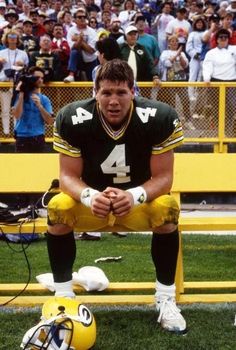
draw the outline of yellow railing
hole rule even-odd
[[[185,144],[208,144],[213,145],[214,152],[227,152],[227,145],[230,143],[236,143],[236,111],[234,106],[236,99],[236,83],[211,83],[208,88],[205,83],[190,83],[186,82],[172,83],[162,83],[160,88],[153,87],[152,83],[140,82],[138,85],[140,89],[140,94],[145,97],[157,99],[170,104],[175,107],[182,121],[185,135]],[[60,82],[46,84],[41,91],[50,98],[52,102],[55,115],[61,107],[73,101],[88,98],[92,96],[92,82],[78,82],[67,84]],[[13,119],[11,115],[11,120],[10,135],[6,136],[3,133],[0,122],[0,142],[14,142],[13,133]],[[52,126],[46,128],[47,141],[52,141]],[[12,87],[11,83],[0,83],[0,90]],[[194,94],[195,99],[191,98]]]

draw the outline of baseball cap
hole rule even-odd
[[[30,23],[28,24],[33,24],[32,20],[28,19],[26,19],[23,21],[23,25],[27,24]]]
[[[125,30],[125,35],[129,34],[131,32],[138,32],[137,28],[133,25],[129,25]]]
[[[0,8],[4,8],[2,7],[6,8],[6,3],[1,1],[0,2]]]
[[[6,12],[4,16],[6,20],[9,16],[14,16],[18,21],[19,16],[18,15],[14,9],[9,9],[7,13]]]
[[[30,14],[38,14],[38,10],[34,8],[30,9]]]
[[[43,24],[55,22],[53,19],[49,18],[45,18],[43,22]]]

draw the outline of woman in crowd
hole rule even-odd
[[[192,31],[189,35],[186,46],[186,53],[190,56],[189,71],[189,81],[193,82],[196,81],[201,81],[202,79],[202,66],[201,55],[203,42],[202,41],[203,33],[205,32],[206,28],[206,23],[204,18],[202,17],[198,17],[198,18],[194,20],[192,27]],[[196,100],[195,91],[195,89],[190,87],[189,90],[189,94],[190,100]]]
[[[0,51],[0,82],[6,82],[13,81],[17,72],[28,66],[29,60],[27,53],[17,48],[20,46],[20,39],[18,31],[10,29],[3,35],[2,42],[6,48]],[[1,113],[3,132],[5,135],[9,135],[10,129],[10,110],[12,94],[12,89],[7,87],[5,88],[1,88],[0,93]]]
[[[205,58],[203,62],[203,79],[205,83],[206,81],[208,87],[210,82],[236,82],[236,45],[229,45],[230,36],[230,32],[226,29],[222,28],[215,35],[217,46],[207,52]],[[228,87],[226,91],[226,125],[229,134],[233,130],[232,126],[233,118],[235,114],[235,88]],[[208,95],[209,103],[211,103],[213,109],[216,106],[217,104],[213,102],[218,100],[218,96],[215,96],[215,89],[209,86]],[[213,110],[212,113],[215,117],[214,123],[218,123],[218,110]]]
[[[168,37],[168,49],[163,51],[160,57],[159,66],[162,81],[173,81],[171,82],[180,81],[187,81],[187,76],[186,69],[188,66],[188,60],[185,54],[182,50],[182,46],[179,46],[178,42],[178,38],[175,34]],[[179,88],[161,88],[158,94],[158,99],[171,105],[175,108],[176,96],[178,96],[181,102],[183,111],[183,118],[185,121],[185,126],[190,129],[194,129],[193,125],[190,121],[190,115],[189,100],[186,88]]]

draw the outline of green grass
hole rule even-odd
[[[153,281],[155,277],[153,266],[150,255],[150,241],[151,237],[148,235],[130,234],[125,238],[118,238],[108,234],[103,234],[101,241],[77,241],[77,257],[74,266],[75,272],[81,267],[87,265],[95,265],[94,260],[100,257],[113,256],[122,256],[122,261],[109,263],[105,262],[96,265],[102,268],[111,282],[116,281]],[[235,258],[236,254],[236,236],[194,235],[183,235],[184,272],[186,281],[217,280],[236,280]],[[27,280],[28,273],[24,256],[21,251],[20,245],[13,244],[11,246],[14,250],[9,249],[4,241],[0,241],[1,270],[0,279],[0,283],[15,282],[23,282]],[[36,275],[50,271],[47,254],[46,243],[44,238],[39,241],[31,244],[26,251],[29,259],[32,271],[32,282],[35,282]]]
[[[236,328],[233,324],[236,311],[236,304],[226,304],[200,305],[195,304],[182,306],[183,314],[187,321],[189,332],[185,337],[172,335],[162,331],[156,323],[157,315],[153,306],[149,307],[90,307],[94,313],[97,323],[97,339],[95,350],[205,350],[236,350]],[[100,242],[77,242],[77,257],[74,270],[78,270],[83,265],[94,265],[94,259],[106,256],[122,256],[122,261],[109,263],[101,263],[97,265],[103,269],[110,281],[154,281],[155,277],[150,256],[150,236],[134,234],[130,234],[127,238],[117,238],[105,233]],[[183,235],[184,261],[184,272],[186,281],[217,280],[236,280],[235,258],[236,254],[236,236],[192,235]],[[1,308],[0,313],[0,350],[18,350],[24,332],[39,321],[40,309],[23,309]],[[28,275],[26,264],[23,254],[15,252],[9,249],[4,241],[0,241],[1,270],[0,283],[15,282],[26,282]],[[32,282],[35,282],[35,275],[50,271],[48,261],[45,240],[41,240],[30,245],[27,252],[32,271]],[[13,245],[14,249],[20,250],[20,245]]]
[[[223,305],[214,307],[210,306],[207,307],[195,305],[183,307],[183,314],[187,321],[189,330],[186,336],[179,336],[165,332],[160,329],[156,321],[156,311],[152,308],[140,308],[136,307],[128,308],[102,308],[90,307],[95,316],[97,324],[97,341],[94,350],[182,350],[235,350],[236,346],[236,329],[233,323],[236,306]],[[18,350],[24,332],[37,323],[39,319],[40,312],[36,310],[32,312],[20,310],[14,310],[6,313],[0,312],[1,321],[0,342],[0,350]]]

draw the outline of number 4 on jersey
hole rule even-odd
[[[143,123],[147,123],[150,116],[151,117],[155,117],[155,116],[157,109],[155,108],[148,107],[146,108],[136,107],[136,111],[139,117]]]
[[[78,123],[82,123],[86,120],[88,120],[92,119],[92,114],[86,110],[80,107],[79,106],[76,110],[76,115],[71,116],[73,125],[80,124]]]
[[[126,183],[130,181],[130,176],[127,176],[130,171],[130,167],[125,164],[126,163],[125,150],[125,144],[120,144],[122,145],[116,145],[108,156],[101,165],[101,168],[104,174],[113,174],[117,175],[113,177],[113,183],[116,184]]]

